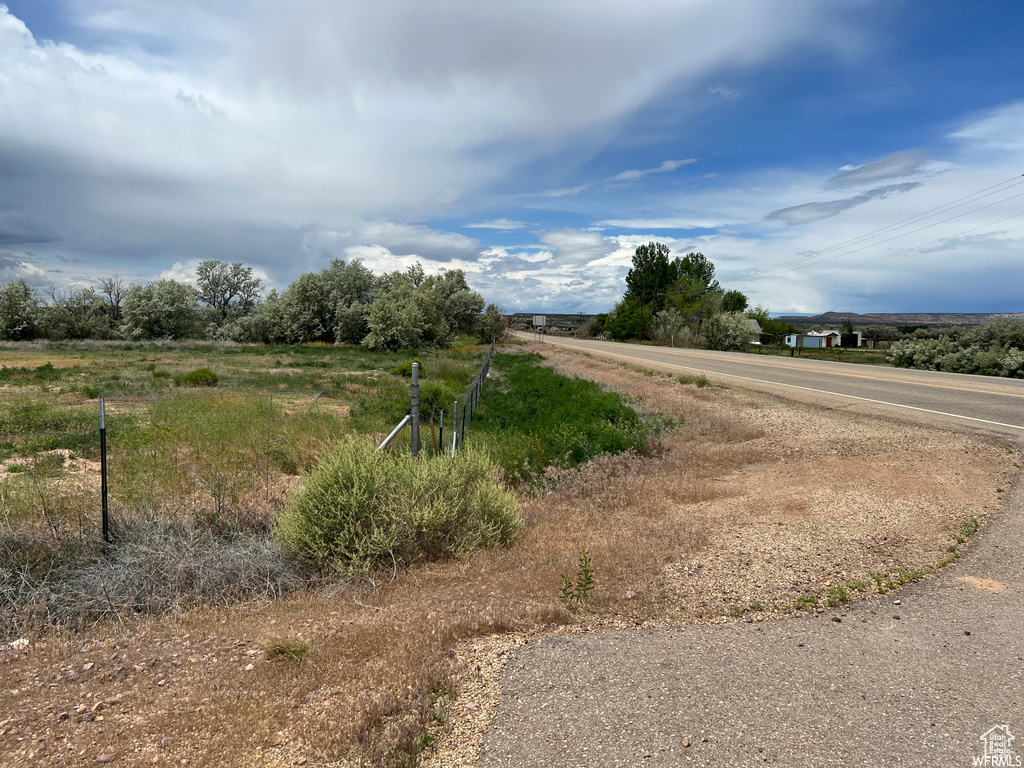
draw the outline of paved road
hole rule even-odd
[[[575,348],[617,359],[627,359],[639,365],[687,374],[704,373],[709,379],[757,390],[774,392],[790,398],[835,404],[835,395],[842,395],[842,402],[866,411],[914,410],[937,421],[954,420],[990,431],[1020,437],[1024,436],[1024,380],[923,371],[738,353],[675,349],[642,345],[545,337],[545,343]],[[532,338],[531,334],[519,334],[524,338]]]
[[[964,558],[936,578],[829,613],[775,622],[549,638],[530,645],[508,664],[498,716],[485,738],[483,766],[545,767],[666,766],[968,766],[985,753],[984,733],[1003,725],[1019,739],[1008,766],[1024,754],[1024,484],[1018,482],[1001,514],[980,533]],[[641,348],[634,352],[658,364],[703,369],[710,375],[747,374],[754,365],[773,387],[783,380],[849,391],[848,387],[871,387],[902,404],[925,403],[1009,424],[1020,392],[1010,383],[970,377],[916,376],[911,372],[858,367],[822,372],[829,364],[751,359]],[[1009,429],[1019,438],[1021,429],[961,421],[979,428]],[[875,377],[856,381],[836,375],[849,372]],[[614,344],[614,354],[635,350]]]

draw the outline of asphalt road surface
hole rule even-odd
[[[521,649],[506,669],[498,715],[485,737],[482,765],[556,768],[574,766],[918,766],[1021,765],[1024,740],[1024,484],[1016,484],[1001,514],[978,535],[964,557],[932,579],[831,612],[773,622],[547,638]],[[557,340],[560,344],[633,357],[640,365],[707,374],[709,378],[756,379],[757,388],[806,387],[788,392],[836,404],[841,397],[879,400],[892,405],[856,401],[876,411],[902,406],[941,412],[922,415],[1022,437],[1024,390],[1019,382],[805,361]],[[1020,736],[1009,754],[978,763],[1000,735]]]
[[[544,342],[681,374],[705,374],[709,380],[782,395],[788,398],[835,405],[841,403],[868,412],[879,413],[914,410],[919,418],[941,421],[955,421],[988,431],[1024,439],[1024,380],[829,362],[796,358],[671,348],[597,341],[586,341],[546,336]],[[518,334],[523,338],[532,338],[531,334]]]

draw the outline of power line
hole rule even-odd
[[[759,279],[776,270],[808,260],[880,235],[889,233],[909,224],[916,223],[965,205],[1005,191],[1024,183],[1024,173],[965,196],[865,234],[839,243],[809,254],[791,259],[761,270],[752,275],[748,279]],[[951,217],[948,221],[958,217]]]
[[[800,281],[790,282],[784,285],[759,291],[755,290],[750,293],[770,293],[834,275],[886,259],[907,254],[949,240],[962,236],[986,227],[1001,223],[1008,220],[1024,216],[1024,211],[981,225],[980,225],[946,237],[940,238],[916,247],[909,248],[842,268],[829,273],[808,278]]]
[[[902,233],[889,238],[836,254],[800,265],[802,267],[808,267],[853,254],[869,248],[878,246],[892,241],[957,219],[1020,197],[1024,197],[1024,192],[1022,192],[980,207],[907,232]],[[779,275],[770,275],[760,274],[748,278],[748,281],[757,280],[773,277],[778,277]],[[784,271],[793,271],[791,268]]]

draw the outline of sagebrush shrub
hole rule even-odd
[[[462,556],[480,548],[509,543],[522,526],[515,495],[497,484],[494,465],[483,452],[467,449],[453,458],[415,459],[406,453],[376,452],[373,443],[352,436],[339,441],[322,455],[316,467],[306,475],[275,527],[278,535],[295,555],[312,563],[326,563],[343,572],[363,571],[395,564]]]
[[[214,386],[219,382],[219,377],[212,371],[208,368],[200,368],[189,373],[184,376],[181,383],[185,386],[193,387],[208,386]]]

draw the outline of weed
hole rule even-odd
[[[861,592],[866,591],[869,587],[869,583],[865,581],[861,580],[852,580],[847,583],[847,588],[851,591],[856,591]]]
[[[593,573],[591,559],[586,550],[581,550],[579,554],[578,568],[575,580],[570,580],[569,575],[561,575],[562,583],[559,593],[561,601],[571,610],[576,610],[584,608],[588,605],[589,599],[593,586]]]
[[[954,545],[950,545],[947,549],[946,551],[950,553],[956,553],[958,548]]]
[[[208,368],[199,368],[181,377],[180,384],[189,387],[205,387],[214,386],[218,383],[219,378],[213,371]]]
[[[740,606],[732,606],[728,609],[732,615],[736,617],[740,617],[745,613],[746,609]]]
[[[711,383],[704,374],[697,376],[683,375],[677,376],[677,381],[683,385],[694,385],[700,389],[704,388],[710,385]]]
[[[418,363],[419,367],[418,374],[419,378],[427,378],[426,370],[421,360],[417,358],[411,361],[405,362],[391,369],[390,372],[395,375],[401,376],[405,378],[411,378],[412,372],[412,367],[413,363]]]
[[[1004,493],[1005,491],[1005,489],[1001,488],[997,488],[996,491],[998,493]]]
[[[965,521],[962,527],[962,533],[963,537],[968,538],[974,535],[980,529],[980,523],[976,517],[972,516],[969,520]],[[963,543],[962,541],[957,543]]]
[[[755,602],[750,606],[750,610],[758,612],[764,611],[765,607],[759,602]]]
[[[828,589],[825,600],[826,606],[833,607],[844,604],[850,600],[850,593],[848,589],[842,586],[835,586]]]
[[[288,635],[278,635],[265,639],[261,645],[263,649],[265,659],[269,661],[281,660],[286,661],[301,661],[313,651],[313,646],[301,637]]]
[[[796,598],[795,604],[798,610],[801,610],[816,607],[818,603],[818,597],[815,595],[806,595]]]
[[[884,573],[878,572],[872,572],[868,575],[875,581],[879,594],[885,594],[906,584],[915,582],[924,577],[924,572],[920,570],[907,568],[896,568]]]

